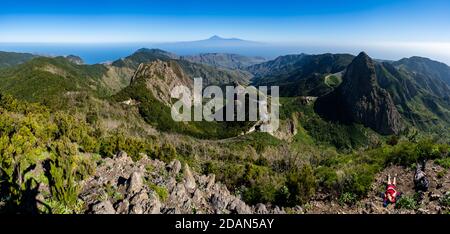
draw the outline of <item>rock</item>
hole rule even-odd
[[[177,175],[180,172],[181,168],[181,164],[179,160],[175,160],[173,161],[172,161],[170,166],[171,170],[171,172],[173,175]]]
[[[126,199],[122,201],[116,206],[116,213],[119,214],[128,214],[129,212],[129,205],[130,205],[128,200]]]
[[[251,208],[242,201],[240,199],[236,198],[230,203],[228,208],[232,211],[233,211],[238,214],[252,214],[252,212]]]
[[[127,191],[130,194],[134,194],[138,192],[142,189],[143,185],[143,181],[142,177],[143,177],[141,173],[137,172],[133,172],[130,177],[128,186]]]
[[[195,179],[188,165],[186,164],[185,163],[184,178],[185,182],[184,183],[186,189],[189,193],[193,193],[195,191],[196,185]]]
[[[423,209],[424,208],[419,208],[417,211],[418,214],[429,214],[430,213],[429,210]]]
[[[141,191],[132,198],[130,202],[131,208],[130,214],[143,214],[144,212],[145,205],[149,198],[146,192],[147,191]]]
[[[207,181],[206,189],[209,189],[213,187],[215,183],[215,176],[214,174],[210,174],[208,177],[208,183]]]
[[[227,209],[225,208],[227,207],[229,202],[226,196],[221,196],[220,193],[214,193],[212,196],[211,201],[212,205],[216,210],[216,211],[220,212]]]
[[[435,209],[438,214],[440,214],[442,212],[442,208],[440,206],[436,206]]]
[[[204,200],[203,192],[199,189],[196,189],[192,198],[192,201],[197,204],[202,204]]]
[[[377,132],[383,134],[398,134],[403,128],[403,120],[394,103],[388,91],[380,87],[377,82],[376,66],[372,59],[362,51],[351,63],[347,68],[343,78],[343,82],[334,90],[328,94],[318,98],[314,107],[318,114],[330,120],[339,121],[346,123],[359,123],[371,128]]]
[[[304,211],[302,207],[298,205],[294,207],[294,213],[299,214],[304,214]]]
[[[255,208],[255,213],[258,214],[267,214],[268,212],[268,211],[265,205],[261,203],[258,203]]]
[[[285,214],[285,211],[281,209],[277,206],[273,209],[273,214]]]
[[[92,213],[97,214],[115,214],[116,212],[113,206],[109,200],[108,200],[101,202],[97,204],[92,207]]]
[[[430,192],[429,197],[430,201],[435,201],[440,199],[441,197],[441,195],[434,193]]]
[[[120,151],[119,154],[118,152],[115,158],[115,159],[119,159],[126,158],[128,157],[127,153],[123,151]]]
[[[149,206],[148,211],[149,214],[160,214],[161,206],[162,206],[158,196],[155,192],[154,192],[150,194],[148,206]]]

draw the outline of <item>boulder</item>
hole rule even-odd
[[[261,203],[258,203],[255,208],[255,213],[258,214],[267,214],[268,212],[268,211],[265,205]]]
[[[154,192],[152,193],[151,193],[149,198],[148,205],[148,213],[151,214],[160,214],[161,212],[161,207],[162,205],[157,194]]]
[[[128,200],[126,199],[122,201],[116,206],[116,213],[119,214],[128,214],[129,212],[129,207],[130,205]]]
[[[145,210],[145,206],[149,199],[149,198],[146,192],[142,190],[142,191],[137,194],[134,196],[133,197],[130,202],[131,208],[131,212],[129,213],[136,214],[143,214]]]
[[[188,165],[186,163],[184,173],[184,185],[186,189],[189,193],[193,193],[195,190],[196,186],[196,182],[194,177]]]
[[[116,212],[112,204],[109,200],[105,200],[107,201],[104,201],[94,205],[92,208],[92,213],[97,214],[115,214]]]
[[[171,171],[170,170],[171,174],[176,175],[181,171],[181,164],[179,160],[175,160],[173,161],[172,161],[170,165]]]
[[[143,186],[143,177],[141,173],[137,172],[133,172],[130,177],[128,184],[127,192],[130,194],[135,194],[141,190]]]

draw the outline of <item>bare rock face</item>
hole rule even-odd
[[[372,59],[362,51],[352,62],[348,67],[343,79],[342,83],[339,87],[329,94],[319,98],[318,99],[315,106],[317,112],[325,118],[345,123],[360,123],[382,134],[397,134],[402,130],[403,126],[401,117],[389,93],[385,90],[379,87],[376,80],[376,76],[375,67]]]

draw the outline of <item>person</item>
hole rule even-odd
[[[384,194],[383,195],[383,206],[386,207],[387,207],[390,203],[395,204],[397,200],[400,196],[400,194],[397,190],[396,183],[396,175],[391,182],[391,177],[389,173],[388,177],[386,190]]]

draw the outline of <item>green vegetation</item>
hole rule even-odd
[[[9,67],[19,64],[23,63],[30,60],[36,56],[28,53],[22,53],[6,52],[0,51],[0,68]]]
[[[161,201],[164,202],[168,199],[169,195],[169,194],[166,188],[165,187],[153,184],[150,184],[149,186],[158,196]]]
[[[450,167],[450,158],[442,158],[438,159],[434,162],[437,164],[447,169],[449,169]]]
[[[117,102],[121,102],[131,98],[139,102],[139,112],[143,119],[157,128],[162,131],[176,133],[180,133],[204,139],[217,139],[233,137],[238,135],[251,126],[252,122],[211,122],[205,121],[177,122],[172,119],[170,107],[155,99],[152,93],[146,87],[144,81],[140,80],[127,87],[117,94],[113,96],[113,100]]]
[[[396,203],[395,208],[399,209],[403,209],[414,210],[418,208],[418,206],[417,202],[415,198],[411,196],[402,196]]]
[[[357,196],[355,194],[348,192],[344,192],[346,193],[341,194],[338,200],[339,202],[339,204],[344,205],[344,204],[348,205],[352,205],[355,204],[356,200],[357,200]]]
[[[73,213],[79,212],[84,208],[78,197],[80,191],[79,182],[94,174],[96,155],[109,157],[122,150],[129,152],[133,159],[137,160],[142,152],[152,157],[167,161],[171,160],[177,156],[174,146],[166,143],[161,146],[148,139],[126,136],[117,132],[105,132],[90,125],[84,120],[60,111],[52,112],[43,106],[19,101],[7,95],[0,95],[0,201],[6,203],[0,212],[12,212],[35,213],[39,212],[58,213]],[[31,194],[35,193],[41,184],[48,184],[50,193],[46,201],[38,201],[42,206],[36,206],[37,202]]]
[[[95,96],[104,97],[111,95],[114,89],[103,79],[108,69],[103,65],[98,64],[94,65],[78,65],[63,57],[50,58],[44,57],[37,57],[25,63],[12,67],[4,69],[0,69],[0,80],[2,80],[0,87],[0,92],[10,94],[20,99],[33,102],[40,102],[49,106],[62,106],[61,99],[74,93],[79,92],[88,93]]]
[[[311,137],[317,145],[329,145],[341,150],[355,149],[364,146],[376,144],[369,139],[376,138],[376,133],[360,125],[343,125],[326,121],[322,119],[314,112],[313,105],[307,105],[301,104],[300,98],[281,98],[280,101],[282,107],[280,111],[280,119],[287,119],[296,113],[300,113],[298,120],[303,129],[305,130],[307,135]]]
[[[342,81],[342,78],[339,76],[333,75],[329,75],[325,77],[325,84],[326,84],[331,87],[334,88],[340,85]]]
[[[102,65],[76,65],[63,58],[36,58],[21,65],[0,70],[0,91],[12,94],[21,100],[41,102],[37,104],[20,101],[8,95],[0,95],[0,202],[6,204],[0,212],[31,213],[35,212],[58,213],[77,213],[86,209],[79,199],[80,181],[94,174],[98,157],[112,157],[123,150],[135,160],[139,160],[143,154],[167,162],[177,159],[199,172],[206,174],[212,173],[233,192],[239,195],[249,204],[266,203],[282,206],[293,206],[307,203],[317,192],[328,193],[342,205],[351,205],[368,193],[375,179],[375,175],[387,166],[393,164],[409,167],[422,159],[432,159],[444,168],[450,168],[449,146],[446,138],[432,137],[417,133],[412,136],[380,136],[371,130],[359,125],[344,125],[323,120],[313,111],[314,103],[307,103],[299,97],[281,97],[280,119],[283,124],[294,123],[297,133],[291,140],[281,140],[267,133],[255,133],[239,136],[253,123],[247,122],[231,123],[205,122],[176,122],[172,120],[169,107],[156,100],[142,80],[136,82],[111,97],[112,91],[102,80],[107,68]],[[337,76],[310,75],[308,79],[330,87],[308,90],[320,93],[338,85],[340,81]],[[49,190],[40,206],[29,200],[30,195],[43,185],[48,186]],[[163,202],[170,196],[164,186],[148,183],[150,187]],[[405,197],[398,201],[398,208],[417,209],[417,204],[413,198]],[[198,67],[182,62],[182,67],[192,73],[209,71],[209,67]],[[109,196],[117,201],[121,197],[112,186],[106,189]],[[138,101],[138,106],[123,106],[116,103],[131,99]],[[145,128],[151,126],[160,131],[159,135],[150,136]],[[182,172],[175,177],[178,182],[182,181]],[[141,54],[137,61],[150,59]],[[225,75],[225,79],[232,80],[232,76]],[[292,92],[299,92],[288,85]],[[168,59],[170,55],[160,54]],[[220,70],[218,77],[224,77]],[[154,168],[145,168],[150,172]]]

